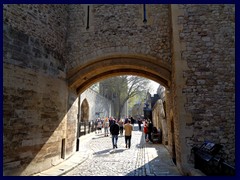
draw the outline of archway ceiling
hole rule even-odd
[[[170,67],[166,66],[165,64],[157,63],[154,61],[146,59],[126,58],[111,58],[107,59],[96,61],[80,66],[68,73],[67,77],[68,81],[69,88],[75,89],[78,94],[82,92],[95,83],[107,78],[115,76],[124,75],[135,75],[144,77],[155,81],[166,87],[169,87],[170,83],[171,74]]]

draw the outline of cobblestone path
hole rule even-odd
[[[89,153],[89,158],[71,171],[65,174],[64,176],[181,176],[175,165],[172,161],[170,156],[166,148],[161,144],[155,144],[145,143],[143,134],[141,131],[137,131],[136,125],[132,135],[131,149],[125,148],[125,141],[124,136],[119,136],[118,141],[118,148],[113,150],[112,145],[111,136],[104,137],[103,133],[96,134],[86,145]]]

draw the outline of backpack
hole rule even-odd
[[[144,126],[144,133],[147,134],[148,133],[148,129],[147,126]]]

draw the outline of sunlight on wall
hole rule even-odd
[[[152,96],[157,93],[157,90],[160,84],[154,81],[150,80],[149,88],[149,92]]]

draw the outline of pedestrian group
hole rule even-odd
[[[125,147],[130,149],[131,145],[132,131],[134,130],[134,126],[135,120],[133,117],[128,117],[124,119],[116,120],[115,118],[111,117],[107,117],[105,118],[97,118],[95,122],[96,130],[95,134],[96,133],[102,133],[102,129],[104,129],[104,137],[111,135],[113,149],[118,148],[118,139],[119,133],[122,137],[124,133],[125,141]],[[153,125],[150,119],[142,119],[138,118],[137,120],[139,131],[141,131],[141,124],[143,124],[143,132],[145,135],[145,140],[146,142],[153,143],[152,137],[151,135],[153,131]]]

